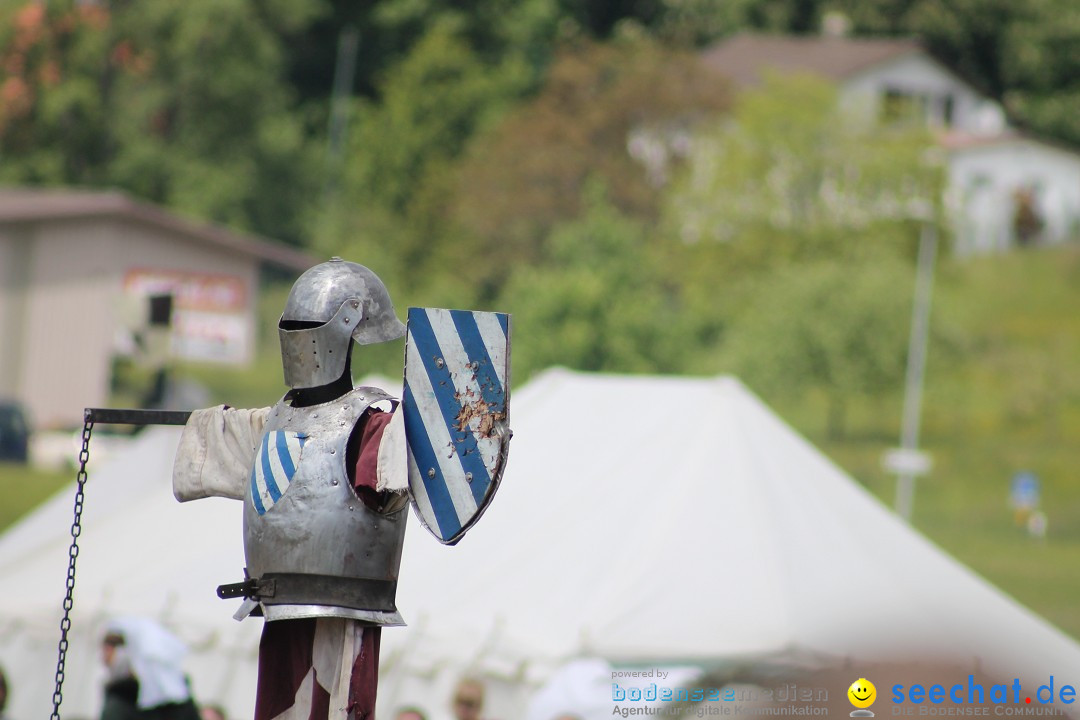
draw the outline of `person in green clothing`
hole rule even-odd
[[[109,622],[102,643],[102,657],[107,673],[104,701],[100,720],[199,720],[199,714],[192,697],[188,680],[182,668],[182,662],[186,649],[181,641],[155,621],[145,618],[117,618]]]

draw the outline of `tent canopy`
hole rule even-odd
[[[622,663],[691,662],[706,666],[748,658],[833,658],[864,661],[902,657],[951,657],[1009,677],[1047,677],[1055,668],[1080,667],[1080,647],[928,542],[789,427],[736,379],[593,375],[556,369],[540,375],[513,399],[511,425],[515,429],[505,483],[484,519],[456,548],[443,548],[414,532],[408,537],[398,600],[406,620],[425,619],[421,631],[484,638],[489,656],[496,647],[526,648],[530,660],[595,655]]]

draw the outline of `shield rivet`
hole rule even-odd
[[[471,483],[473,480],[473,475],[471,472],[467,472],[465,476],[465,478],[466,482]]]
[[[439,357],[435,359],[435,364],[438,369],[442,369],[444,367],[445,363],[443,358]]]
[[[434,468],[429,468],[428,473],[427,473],[429,478],[434,478],[436,474],[436,472]]]
[[[336,454],[336,450],[332,448],[331,450],[330,448],[330,454],[332,455]]]
[[[336,479],[331,481],[333,482],[331,483],[333,486],[337,486],[339,483]]]

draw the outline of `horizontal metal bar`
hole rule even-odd
[[[138,425],[185,425],[191,413],[190,411],[175,411],[147,409],[86,408],[84,412],[85,421],[96,423],[104,423]]]

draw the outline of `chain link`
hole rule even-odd
[[[73,606],[73,593],[75,585],[76,562],[79,551],[78,539],[81,534],[81,517],[83,509],[85,483],[87,478],[86,468],[89,458],[89,444],[94,422],[86,419],[82,435],[82,445],[79,457],[79,466],[74,506],[74,519],[71,528],[72,541],[69,551],[69,562],[66,581],[66,593],[63,603],[64,614],[60,624],[61,633],[58,648],[58,658],[53,699],[53,711],[49,720],[60,720],[59,710],[62,700],[62,686],[64,681],[66,657],[68,646],[68,635],[71,625],[70,613]]]

